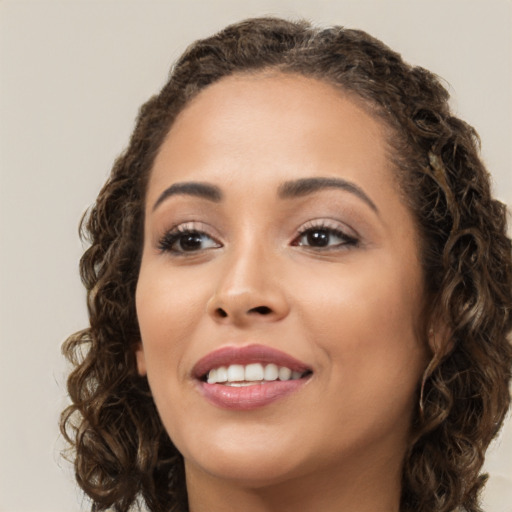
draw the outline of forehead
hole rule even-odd
[[[386,129],[381,120],[373,115],[350,95],[325,82],[295,74],[280,74],[275,72],[232,76],[223,79],[200,92],[178,116],[162,145],[155,161],[147,197],[175,181],[219,181],[226,185],[242,181],[251,186],[259,187],[272,181],[296,179],[313,175],[339,176],[360,182],[375,182],[376,177],[389,182],[392,174],[385,134]]]

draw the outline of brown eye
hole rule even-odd
[[[324,247],[329,245],[330,239],[330,233],[326,230],[311,230],[305,235],[306,239],[308,245],[315,247]]]
[[[195,232],[190,233],[182,234],[175,243],[176,249],[180,249],[184,251],[193,251],[198,250],[202,248],[203,236],[202,234]]]
[[[175,253],[190,253],[215,248],[221,247],[221,245],[207,234],[199,231],[189,230],[183,231],[178,230],[167,233],[158,244],[161,251]]]
[[[355,238],[346,234],[339,230],[325,227],[320,227],[318,228],[310,228],[303,231],[293,244],[297,246],[304,246],[313,248],[324,249],[338,248],[345,246],[352,246],[357,244],[358,240]]]

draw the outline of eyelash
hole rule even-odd
[[[199,250],[187,250],[182,248],[180,249],[176,249],[176,244],[183,241],[186,236],[192,237],[194,236],[199,237],[204,239],[206,237],[212,241],[213,243],[211,247],[204,248],[201,250],[206,250],[212,248],[217,248],[223,246],[211,236],[205,232],[204,228],[196,223],[187,223],[176,226],[165,233],[159,241],[158,247],[161,252],[168,252],[178,256],[180,255],[193,254],[199,252]]]
[[[345,249],[359,245],[359,239],[355,236],[349,235],[338,227],[335,227],[324,221],[319,222],[315,221],[311,221],[304,226],[299,230],[298,234],[292,242],[292,246],[301,246],[310,248],[317,251],[325,251]],[[299,242],[300,240],[306,236],[316,233],[322,232],[330,237],[334,236],[340,239],[342,241],[334,245],[320,246],[307,245]]]
[[[222,244],[205,232],[204,228],[196,223],[187,223],[179,225],[165,233],[159,241],[158,247],[161,252],[171,253],[178,256],[191,255],[196,254],[201,251],[222,247]],[[359,245],[359,238],[348,234],[337,227],[336,228],[324,221],[320,222],[310,221],[298,231],[297,235],[291,243],[292,246],[301,247],[307,247],[316,251],[328,251],[345,249]],[[319,237],[316,241],[321,242],[325,241],[325,234],[328,238],[328,243],[333,236],[338,238],[342,241],[334,245],[316,246],[312,245],[309,239],[309,244],[301,243],[301,239],[309,236],[315,233],[323,232],[324,238]],[[179,243],[183,243],[186,236],[193,238],[205,240],[205,237],[211,241],[209,247],[191,248],[189,251],[182,246],[180,250],[175,247]]]

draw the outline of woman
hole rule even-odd
[[[450,113],[447,93],[432,73],[404,64],[399,55],[363,32],[339,28],[324,29],[277,19],[245,20],[191,46],[175,66],[164,89],[143,106],[127,151],[118,159],[83,228],[91,243],[80,264],[87,291],[91,327],[70,337],[63,350],[76,366],[67,383],[73,404],[63,413],[62,430],[76,450],[76,479],[93,501],[93,510],[125,510],[141,499],[151,511],[225,511],[322,510],[446,512],[461,509],[478,511],[478,493],[486,479],[479,474],[487,446],[498,431],[508,408],[512,350],[506,338],[512,327],[512,265],[504,205],[491,198],[488,174],[479,158],[476,131]]]

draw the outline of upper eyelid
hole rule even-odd
[[[162,236],[179,232],[197,232],[202,233],[213,238],[219,238],[214,232],[215,231],[212,227],[205,223],[201,221],[189,220],[191,221],[186,221],[177,223],[168,228],[163,231]]]
[[[322,219],[313,219],[302,224],[296,231],[296,235],[300,235],[307,231],[311,229],[325,229],[329,230],[338,231],[345,234],[350,237],[359,238],[359,234],[352,228],[346,224],[340,221],[332,219],[320,218]]]

